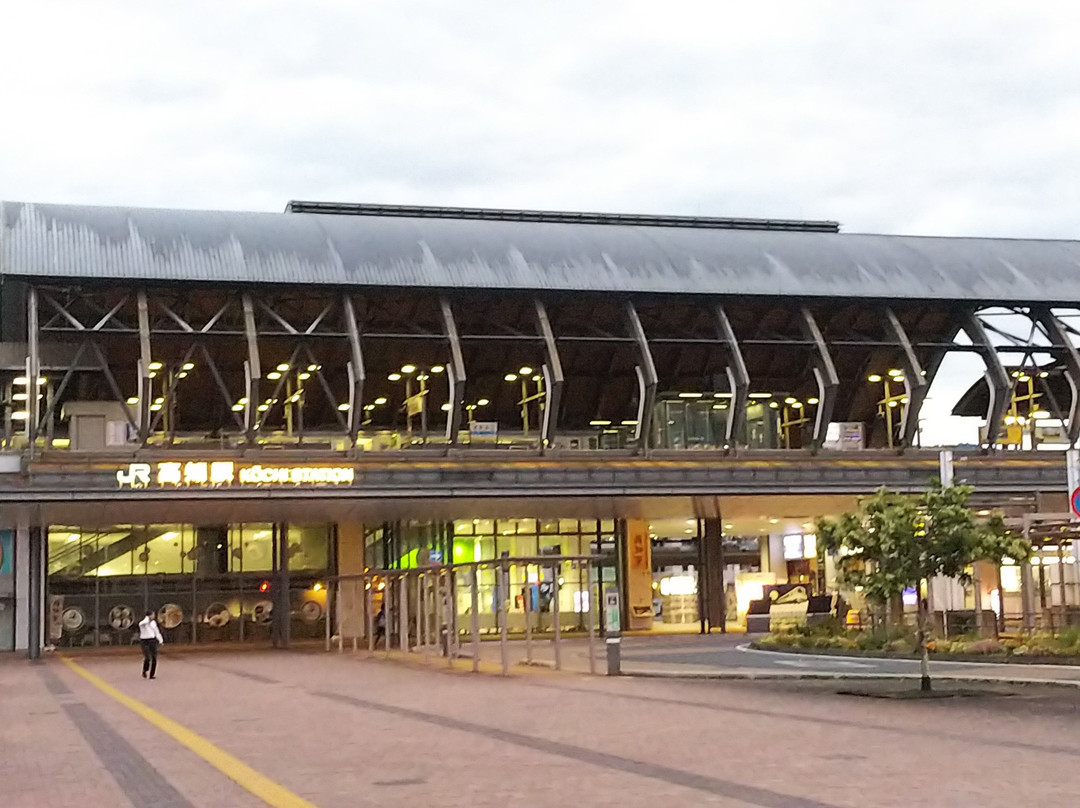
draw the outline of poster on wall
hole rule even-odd
[[[653,602],[651,544],[648,521],[639,519],[626,519],[627,539],[627,601],[630,622],[629,629],[638,630],[651,628],[653,620]]]
[[[4,530],[0,532],[0,595],[9,596],[14,594],[14,584],[13,531]]]

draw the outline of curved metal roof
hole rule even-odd
[[[494,288],[503,289],[867,298],[976,300],[987,302],[1080,303],[1080,241],[924,237],[757,230],[701,229],[636,225],[290,213],[225,212],[60,205],[0,202],[0,272],[10,275],[60,278],[340,285],[366,287]]]

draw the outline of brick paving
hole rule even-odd
[[[114,654],[75,657],[87,670],[188,728],[320,808],[367,806],[651,806],[666,804],[725,806],[911,806],[1072,804],[1074,788],[1066,772],[1080,749],[1080,692],[1058,688],[1022,687],[978,697],[915,702],[840,696],[834,682],[732,682],[588,677],[579,673],[521,672],[511,678],[420,668],[344,653],[206,652],[169,655],[166,649],[157,682],[140,679],[138,657]],[[8,659],[0,664],[1,803],[6,808],[76,806],[254,806],[263,804],[193,753],[52,659],[42,667]],[[76,703],[108,729],[80,727],[68,708]],[[104,761],[93,736],[102,733],[120,738]],[[124,788],[124,776],[142,777],[144,792]]]

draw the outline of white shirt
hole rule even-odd
[[[156,619],[151,616],[146,616],[139,622],[139,636],[141,640],[155,639],[162,645],[164,641],[159,629]]]

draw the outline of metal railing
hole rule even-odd
[[[330,602],[326,624],[325,649],[330,651],[335,640],[340,653],[349,640],[355,652],[363,645],[373,655],[381,640],[387,657],[395,645],[402,654],[422,654],[425,662],[441,656],[451,668],[458,659],[470,659],[473,672],[480,670],[482,634],[498,638],[501,673],[508,676],[510,668],[510,621],[515,620],[514,636],[523,639],[525,665],[538,664],[535,653],[538,642],[550,642],[555,670],[563,669],[564,611],[577,618],[574,634],[586,634],[589,671],[596,674],[595,645],[598,622],[595,611],[603,606],[597,555],[549,555],[429,565],[405,569],[373,570],[330,578]],[[574,588],[563,577],[564,566],[569,565],[579,573],[570,611],[563,608],[565,590]],[[510,587],[521,587],[520,609],[510,609],[508,603],[517,601]],[[492,606],[489,612],[481,608],[481,590],[487,590]],[[550,615],[545,627],[544,615]]]

